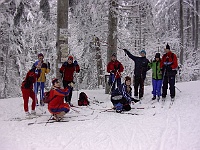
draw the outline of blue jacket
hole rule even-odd
[[[130,91],[128,94],[127,89],[127,85],[126,87],[125,83],[122,84],[112,92],[111,97],[122,95],[122,97],[123,97],[130,103],[132,99],[132,89],[130,86]]]

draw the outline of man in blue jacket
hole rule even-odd
[[[128,56],[130,58],[135,62],[134,77],[134,96],[137,97],[138,97],[138,87],[139,89],[139,99],[141,99],[143,97],[144,93],[144,81],[146,77],[146,72],[151,68],[148,65],[149,61],[146,57],[146,52],[145,50],[141,50],[140,53],[141,57],[138,57],[131,54],[127,49],[123,49],[124,51]]]

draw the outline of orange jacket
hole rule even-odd
[[[48,109],[51,113],[51,109],[57,109],[61,108],[66,107],[69,109],[70,109],[70,106],[66,103],[64,103],[64,97],[68,95],[70,93],[71,89],[72,88],[67,87],[64,89],[59,89],[61,88],[56,89],[52,89],[50,92],[50,99],[52,99],[48,104]],[[55,96],[57,97],[54,97]]]

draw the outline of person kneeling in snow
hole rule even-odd
[[[136,103],[137,102],[139,102],[139,100],[134,99],[132,96],[131,79],[129,76],[126,76],[125,79],[125,83],[122,84],[112,92],[111,97],[111,102],[113,103],[114,107],[115,108],[117,113],[121,113],[123,111],[127,111],[131,110],[131,106],[130,105],[132,101]]]
[[[53,115],[55,120],[58,121],[59,121],[63,118],[65,114],[69,112],[70,108],[69,104],[68,103],[64,103],[64,97],[69,95],[70,92],[73,86],[73,83],[70,83],[69,86],[64,89],[61,89],[61,86],[59,80],[56,78],[52,80],[52,84],[53,86],[51,90],[50,89],[50,94],[49,98],[51,99],[49,103],[48,104],[48,108],[49,112]]]

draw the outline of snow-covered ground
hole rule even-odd
[[[171,108],[169,108],[169,96],[162,109],[160,103],[151,104],[151,86],[145,87],[145,95],[142,104],[138,104],[131,106],[134,108],[146,108],[144,109],[133,109],[129,112],[140,114],[141,115],[119,114],[112,112],[100,112],[107,108],[111,108],[111,104],[109,95],[104,94],[104,90],[83,90],[89,97],[91,102],[97,100],[104,103],[92,103],[90,108],[86,107],[79,108],[73,107],[69,114],[67,114],[65,119],[70,122],[49,123],[37,124],[41,122],[45,122],[49,119],[50,115],[47,110],[47,106],[41,107],[37,107],[37,113],[40,114],[43,112],[43,116],[29,120],[17,121],[9,121],[10,119],[18,117],[24,118],[23,105],[23,98],[0,99],[0,150],[200,150],[200,91],[199,89],[200,81],[195,82],[179,83],[175,85],[183,92],[176,91],[177,96],[176,97],[175,102]],[[81,92],[74,91],[73,96],[73,104],[77,106],[77,95]],[[36,123],[31,125],[27,123]],[[86,113],[86,117],[82,115]]]

